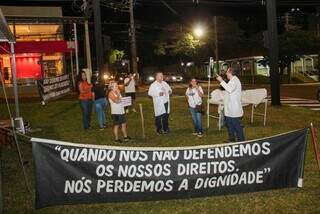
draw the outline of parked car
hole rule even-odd
[[[165,77],[164,78],[166,82],[175,83],[180,83],[184,81],[184,79],[182,75],[181,74],[173,73],[167,73],[169,74],[164,74]]]
[[[110,82],[115,80],[115,75],[108,73],[104,73],[103,76],[103,81],[105,85],[109,85]]]
[[[320,86],[317,91],[317,99],[320,103]]]
[[[155,75],[153,74],[149,74],[151,75],[148,75],[143,78],[143,82],[147,84],[152,84],[150,83],[154,82],[155,78]]]

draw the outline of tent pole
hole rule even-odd
[[[77,87],[75,84],[74,70],[73,59],[73,54],[71,50],[70,55],[70,59],[71,71],[73,86],[75,91],[76,91],[76,87]]]
[[[11,65],[12,63],[11,69],[13,80],[14,93],[15,105],[15,118],[20,117],[19,107],[18,92],[17,80],[16,73],[16,63],[14,47],[14,43],[12,42],[10,42],[11,52],[12,58]]]

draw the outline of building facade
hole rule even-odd
[[[70,57],[69,53],[74,51],[74,42],[66,41],[64,37],[64,28],[63,21],[62,8],[58,7],[32,7],[0,6],[8,22],[10,28],[16,39],[15,47],[17,79],[19,85],[32,84],[36,80],[47,77],[54,77],[66,73],[66,57]],[[2,70],[3,78],[8,85],[12,84],[12,74],[11,70],[12,66],[11,61],[11,56],[8,51],[9,50],[9,45],[1,42],[0,47],[0,69]]]

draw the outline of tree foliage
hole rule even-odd
[[[215,56],[214,52],[216,45],[218,45],[219,54],[219,58],[226,59],[255,55],[263,55],[264,51],[265,51],[262,45],[262,33],[253,33],[248,35],[239,27],[237,22],[231,18],[222,17],[218,17],[217,20],[218,25],[217,29],[218,37],[218,44],[215,43],[215,27],[211,21],[211,23],[207,23],[206,30],[204,37],[199,39],[195,38],[192,33],[192,29],[188,27],[182,27],[178,24],[172,24],[166,27],[167,30],[160,35],[158,40],[154,43],[154,53],[159,56],[166,56],[188,58],[192,58],[192,60],[206,60],[211,56]]]
[[[111,52],[109,58],[109,63],[113,64],[114,63],[118,61],[122,60],[125,54],[124,51],[119,50],[115,49],[111,50]]]
[[[298,30],[300,31],[292,31],[284,32],[283,34],[279,35],[279,59],[280,75],[283,75],[285,67],[286,68],[288,68],[288,71],[290,75],[290,63],[295,61],[299,59],[302,55],[314,54],[319,52],[320,48],[320,38],[311,33],[312,32]]]

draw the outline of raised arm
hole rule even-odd
[[[219,84],[229,93],[231,93],[236,89],[236,85],[237,86],[235,81],[230,80],[227,84],[225,81],[223,81]]]
[[[114,102],[116,103],[120,103],[121,101],[121,97],[114,92],[115,91],[110,91],[108,97],[110,99]]]

